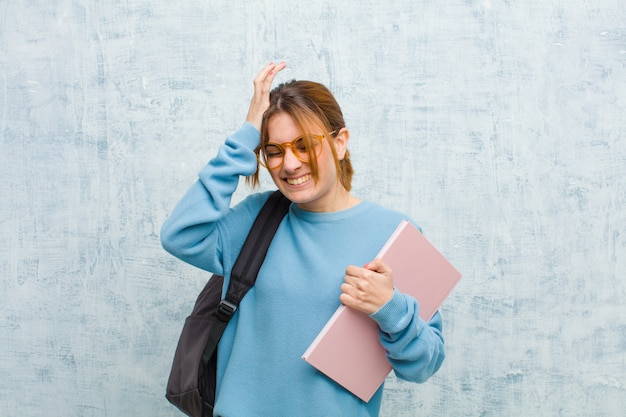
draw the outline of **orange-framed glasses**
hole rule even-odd
[[[318,158],[322,150],[322,142],[325,136],[321,135],[309,135],[298,137],[292,141],[281,144],[269,142],[259,150],[259,163],[268,169],[274,170],[280,168],[283,164],[287,148],[290,148],[292,152],[297,159],[304,163],[308,163],[313,158]]]

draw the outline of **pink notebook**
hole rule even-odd
[[[370,400],[392,369],[386,357],[385,351],[379,341],[377,324],[367,315],[341,305],[302,356],[304,360],[366,402]],[[462,276],[423,235],[414,225],[405,220],[401,222],[377,256],[390,266],[393,272],[394,284],[401,292],[411,295],[417,299],[420,307],[420,317],[426,321],[430,320],[459,281]]]

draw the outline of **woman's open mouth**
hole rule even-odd
[[[313,177],[309,174],[296,178],[286,178],[285,181],[290,185],[300,185],[306,183]]]

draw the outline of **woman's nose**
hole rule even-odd
[[[283,166],[288,170],[292,170],[297,168],[301,166],[302,162],[297,158],[291,147],[289,147],[285,150]]]

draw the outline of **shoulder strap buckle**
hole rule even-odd
[[[217,310],[217,315],[218,319],[224,322],[228,322],[233,316],[237,309],[236,305],[226,300],[221,300]]]

